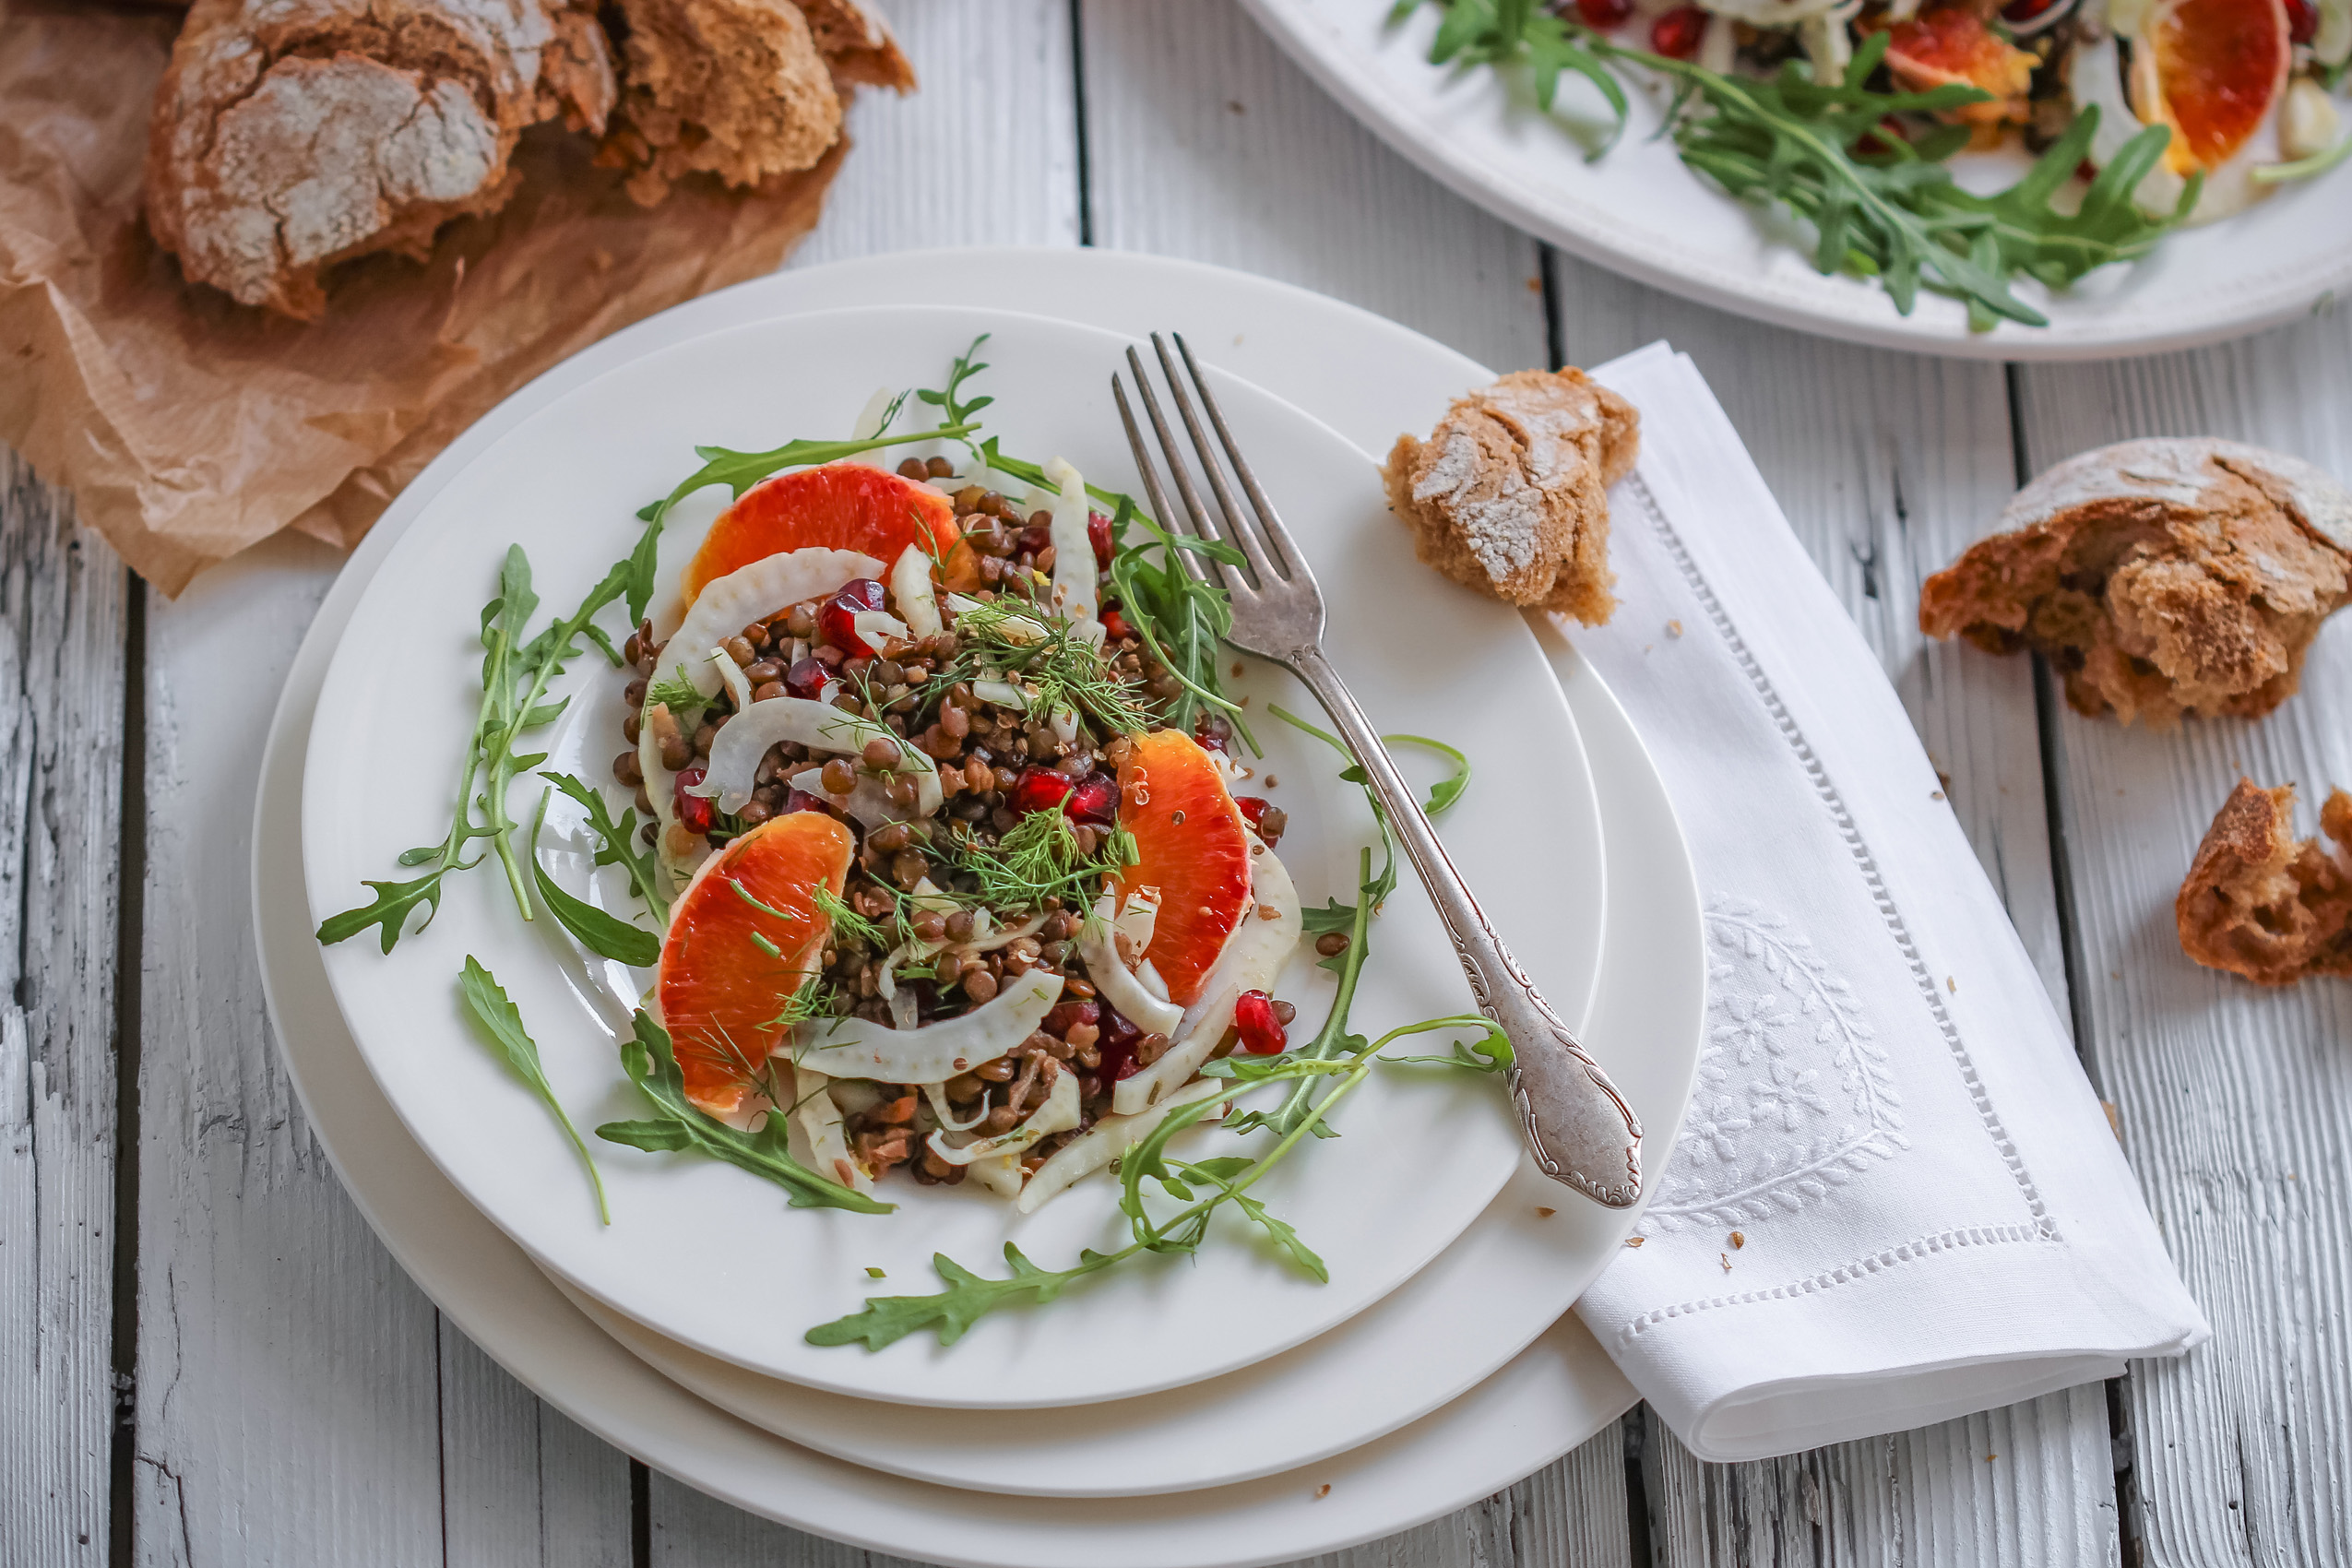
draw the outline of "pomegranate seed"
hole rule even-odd
[[[1134,1057],[1134,1048],[1142,1037],[1142,1031],[1106,1004],[1100,1006],[1098,1046],[1099,1065],[1097,1070],[1098,1088],[1105,1090],[1140,1069]]]
[[[2013,0],[2001,13],[2002,19],[2013,25],[2029,22],[2049,11],[2057,4],[2059,0]],[[2291,15],[2293,0],[2289,0]]]
[[[1598,30],[1611,30],[1621,26],[1632,16],[1633,8],[1632,0],[1577,0],[1577,11],[1586,25]]]
[[[818,796],[796,788],[790,788],[781,815],[801,812],[814,811],[834,815],[829,802]]]
[[[1063,803],[1063,809],[1073,820],[1098,825],[1108,825],[1115,819],[1118,793],[1115,782],[1109,775],[1095,774],[1080,781],[1072,789]]]
[[[1099,570],[1107,570],[1111,564],[1114,551],[1111,517],[1099,512],[1089,512],[1087,525],[1087,532]]]
[[[1133,633],[1115,602],[1106,602],[1101,609],[1099,618],[1105,628],[1108,642],[1116,643],[1131,637]]]
[[[673,782],[673,801],[678,820],[693,833],[707,834],[714,824],[715,809],[713,801],[707,797],[687,793],[689,788],[699,786],[706,780],[707,769],[700,766],[691,766],[677,774]]]
[[[1236,804],[1241,813],[1254,829],[1259,826],[1271,802],[1263,797],[1236,797]]]
[[[1677,59],[1689,59],[1696,53],[1705,34],[1708,20],[1707,13],[1698,6],[1682,6],[1666,13],[1654,23],[1651,32],[1652,48],[1659,54]]]
[[[783,683],[789,695],[802,699],[814,700],[819,698],[832,672],[820,661],[813,657],[805,657],[792,663],[784,676]]]
[[[884,610],[885,601],[883,585],[874,579],[854,579],[844,585],[820,610],[818,617],[819,631],[825,641],[852,655],[874,656],[879,650],[858,636],[853,617],[861,612]]]
[[[2318,30],[2318,15],[2312,0],[2285,0],[2291,42],[2297,44],[2308,44],[2312,42]]]
[[[1229,740],[1233,732],[1231,723],[1220,716],[1205,712],[1196,719],[1194,740],[1205,749],[1223,753],[1228,751]]]
[[[1022,529],[1017,537],[1016,552],[1026,552],[1034,557],[1042,553],[1051,543],[1051,529],[1039,527],[1029,527]]]
[[[1058,1036],[1065,1036],[1072,1028],[1081,1024],[1099,1027],[1102,1009],[1098,1002],[1089,999],[1061,1002],[1050,1011],[1043,1021],[1043,1028],[1049,1032]]]
[[[1030,767],[1024,772],[1017,782],[1009,803],[1015,811],[1023,814],[1058,807],[1074,792],[1075,785],[1067,775],[1052,768]]]
[[[1243,1048],[1254,1054],[1268,1055],[1282,1052],[1287,1043],[1287,1032],[1275,1013],[1273,1001],[1265,991],[1246,991],[1236,1000],[1235,1021]]]

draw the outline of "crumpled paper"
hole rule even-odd
[[[650,211],[630,201],[614,172],[593,167],[588,139],[540,126],[517,150],[522,187],[502,212],[445,229],[428,263],[376,255],[331,272],[327,317],[311,325],[279,318],[189,282],[148,235],[138,211],[149,108],[180,16],[0,4],[0,438],[75,494],[79,513],[147,580],[173,596],[199,571],[290,527],[347,549],[443,446],[518,386],[602,337],[678,302],[772,270],[815,222],[847,140],[813,169],[743,193],[693,181]]]

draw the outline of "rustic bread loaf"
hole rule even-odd
[[[2176,924],[2184,953],[2203,966],[2231,971],[2261,984],[2284,985],[2313,975],[2352,976],[2352,795],[2334,790],[2322,810],[2322,831],[2336,846],[2332,852],[2319,837],[2297,843],[2292,834],[2293,785],[2268,791],[2242,778],[2205,834],[2176,901]]]
[[[1515,605],[1546,608],[1596,626],[1608,621],[1615,607],[1608,562],[1609,488],[1630,470],[1638,450],[1638,414],[1632,405],[1572,368],[1554,373],[1532,371],[1513,374],[1455,402],[1426,442],[1403,434],[1392,449],[1384,471],[1391,509],[1411,528],[1419,558],[1461,584]]]
[[[2352,493],[2305,461],[2236,443],[2212,439],[2146,439],[2095,450],[2056,466],[2017,493],[2001,517],[2001,529],[1922,585],[1920,627],[1933,637],[1962,636],[1993,653],[2036,647],[2062,673],[2069,700],[2079,711],[2168,727],[2184,713],[2261,717],[2295,691],[2304,652],[2324,618],[2352,596]]]
[[[564,0],[196,0],[159,89],[151,123],[145,192],[149,229],[192,279],[215,285],[240,302],[309,319],[324,311],[320,269],[346,258],[387,250],[422,256],[440,225],[461,215],[495,210],[511,193],[510,152],[524,127],[561,115],[574,126],[600,132],[615,98],[611,56],[591,6]]]

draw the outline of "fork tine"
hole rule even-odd
[[[1207,517],[1192,484],[1181,446],[1175,442],[1137,353],[1131,346],[1126,355],[1146,417],[1152,426],[1194,532],[1200,539],[1215,541],[1220,537]],[[1253,592],[1255,588],[1241,573],[1210,557],[1200,564],[1216,576],[1229,594],[1237,596]],[[1163,517],[1163,525],[1177,532],[1172,518]]]
[[[1219,408],[1182,333],[1175,333],[1174,340],[1213,428],[1249,499],[1256,522],[1284,577],[1292,576],[1299,555],[1275,507],[1263,491],[1234,440]],[[1175,379],[1170,370],[1171,386]]]
[[[1224,536],[1243,552],[1260,586],[1283,579],[1288,574],[1277,569],[1255,534],[1241,515],[1225,482],[1222,469],[1199,422],[1167,345],[1158,333],[1150,337],[1181,419],[1191,439],[1224,520]]]
[[[1170,512],[1157,473],[1157,469],[1129,403],[1122,378],[1114,372],[1111,381],[1114,397],[1151,508],[1153,519],[1172,531],[1181,532]],[[1193,551],[1174,550],[1182,569],[1196,581],[1207,582],[1203,564]]]

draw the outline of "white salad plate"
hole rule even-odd
[[[1748,317],[1871,345],[1954,356],[2020,361],[2086,359],[2187,348],[2274,327],[2323,305],[2331,294],[2352,290],[2352,172],[2345,169],[2278,188],[2238,216],[2165,235],[2143,261],[2100,269],[2062,292],[2023,279],[2013,291],[2050,319],[2045,327],[2004,322],[1990,332],[1971,331],[1963,303],[1922,291],[1907,317],[1873,280],[1813,269],[1810,231],[1773,210],[1738,201],[1683,164],[1670,139],[1657,138],[1669,94],[1633,88],[1632,119],[1615,145],[1595,160],[1582,137],[1606,126],[1608,109],[1588,83],[1563,76],[1552,114],[1536,109],[1524,81],[1482,66],[1431,65],[1427,56],[1440,17],[1432,5],[1392,23],[1393,0],[1243,0],[1281,47],[1360,121],[1438,181],[1515,225],[1622,275]],[[1995,189],[2013,182],[2030,160],[2016,151],[1961,156],[1954,173],[1972,189]]]
[[[463,1331],[538,1395],[607,1441],[714,1496],[781,1523],[929,1562],[1062,1568],[1115,1561],[1143,1568],[1234,1568],[1313,1555],[1402,1530],[1490,1494],[1582,1443],[1631,1406],[1635,1395],[1572,1315],[1467,1396],[1376,1443],[1277,1477],[1158,1500],[1038,1500],[949,1491],[823,1456],[730,1417],[662,1377],[576,1313],[528,1256],[471,1206],[403,1130],[345,1028],[310,930],[300,827],[255,835],[256,924],[272,1025],[306,1117],[358,1206],[407,1272]],[[1431,422],[1450,398],[1491,373],[1425,338],[1342,303],[1258,278],[1186,263],[1102,252],[998,250],[910,253],[779,275],[703,299],[622,332],[535,383],[454,444],[386,513],[327,596],[289,677],[265,753],[257,821],[299,826],[304,757],[324,671],[351,606],[403,530],[454,470],[539,405],[633,355],[726,324],[794,310],[925,299],[1050,309],[1133,332],[1163,323],[1230,332],[1229,357],[1257,380],[1321,412],[1362,446]],[[1689,873],[1670,811],[1634,732],[1598,680],[1554,638],[1547,643],[1591,758],[1612,861],[1648,859],[1686,898]],[[1611,1069],[1649,1128],[1653,1169],[1664,1163],[1690,1091],[1698,1045],[1696,1027],[1649,1053],[1610,1056]],[[1560,1266],[1577,1289],[1616,1254],[1636,1217],[1568,1206],[1557,1216],[1578,1238]],[[1652,995],[1683,998],[1694,1021],[1700,1000],[1669,951],[1650,952]],[[1480,1301],[1446,1335],[1424,1347],[1431,1358],[1479,1342],[1495,1301]],[[1320,1422],[1322,1408],[1302,1401],[1281,1419]],[[1368,1365],[1350,1375],[1376,1381],[1393,1369]]]
[[[1311,1339],[1377,1301],[1440,1253],[1480,1213],[1524,1158],[1502,1096],[1480,1075],[1413,1070],[1375,1074],[1348,1102],[1336,1137],[1277,1169],[1254,1190],[1324,1257],[1331,1282],[1320,1283],[1240,1230],[1190,1257],[1137,1259],[1039,1313],[992,1313],[950,1348],[912,1335],[880,1352],[806,1344],[803,1329],[859,1311],[867,1296],[937,1289],[934,1253],[993,1274],[1009,1241],[1044,1267],[1125,1241],[1114,1182],[1092,1179],[1030,1216],[978,1189],[885,1183],[894,1215],[789,1209],[778,1189],[712,1159],[592,1144],[612,1214],[601,1224],[575,1150],[461,1011],[454,981],[468,955],[493,970],[533,1032],[555,1093],[582,1128],[645,1114],[615,1046],[645,977],[579,962],[551,920],[525,925],[493,866],[454,880],[433,923],[385,956],[367,934],[327,950],[327,974],[363,1056],[413,1137],[479,1208],[564,1281],[668,1337],[752,1371],[861,1398],[998,1409],[1127,1398],[1224,1374]],[[529,552],[547,614],[576,600],[636,539],[635,510],[695,468],[698,444],[750,449],[845,434],[875,390],[939,384],[956,353],[986,332],[986,422],[1009,453],[1068,457],[1102,485],[1140,492],[1104,385],[1131,339],[1090,326],[960,306],[893,306],[756,319],[647,350],[555,397],[506,430],[426,500],[354,605],[323,688],[303,778],[304,869],[314,919],[359,902],[403,849],[443,833],[482,659],[471,606],[489,594],[508,540]],[[1229,374],[1218,388],[1238,438],[1317,572],[1333,612],[1325,645],[1383,730],[1438,736],[1467,752],[1477,770],[1464,806],[1444,823],[1450,851],[1566,1017],[1584,1018],[1598,974],[1604,875],[1590,776],[1557,683],[1527,626],[1419,566],[1365,455],[1319,422]],[[1265,668],[1247,680],[1265,778],[1291,820],[1279,849],[1307,906],[1352,897],[1371,816],[1324,744],[1265,715],[1269,703],[1313,711],[1287,673]],[[1387,899],[1351,1021],[1361,1031],[1466,1010],[1467,992],[1449,942],[1417,883]],[[625,676],[589,657],[565,681],[576,700],[547,734],[555,766],[609,778]],[[1304,945],[1277,986],[1310,1030],[1326,1010],[1333,984]],[[664,541],[681,561],[726,495],[712,489]],[[1195,1148],[1249,1150],[1248,1140],[1204,1129]]]

